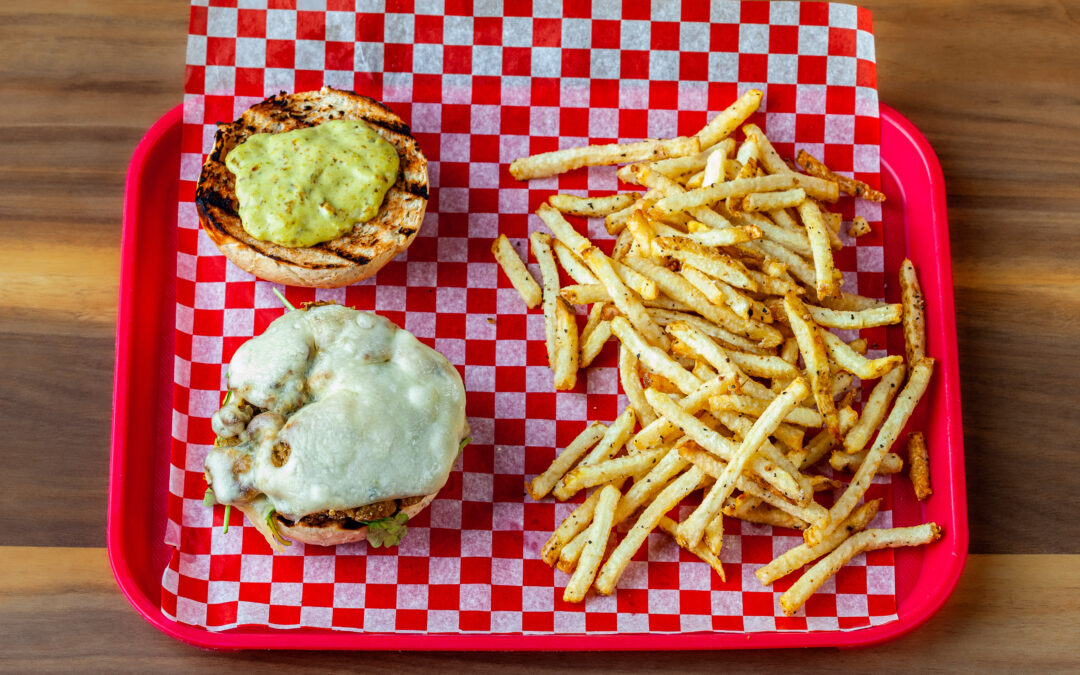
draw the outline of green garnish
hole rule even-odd
[[[471,441],[471,436],[465,438],[461,441],[459,446],[458,457],[460,457],[464,449]]]
[[[291,546],[292,541],[284,538],[278,533],[275,522],[273,518],[277,511],[273,509],[266,514],[266,523],[270,530],[275,540],[285,546]]]
[[[217,503],[216,496],[211,488],[208,487],[204,494],[203,503],[205,507],[211,507]]]
[[[296,309],[283,295],[283,294],[279,292],[277,288],[272,288],[273,292],[288,310],[293,311]]]
[[[227,390],[227,391],[221,405],[223,407],[227,405],[230,401],[233,393],[232,390]]]
[[[231,504],[226,504],[225,509],[224,517],[223,534],[227,534],[229,527],[229,519],[231,508]]]
[[[408,519],[408,515],[402,511],[393,516],[375,521],[368,522],[367,540],[370,545],[377,548],[383,546],[389,547],[397,545],[407,530],[406,523]]]

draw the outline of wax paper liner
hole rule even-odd
[[[162,611],[179,622],[219,630],[237,626],[316,627],[372,632],[527,633],[850,630],[896,620],[893,554],[888,550],[859,557],[823,586],[795,617],[784,617],[775,602],[796,575],[765,588],[752,576],[755,569],[800,541],[799,533],[729,521],[723,548],[727,582],[662,534],[653,534],[623,575],[616,594],[573,605],[561,601],[566,577],[538,560],[541,545],[574,503],[532,502],[522,488],[591,420],[611,421],[626,402],[618,386],[615,345],[608,345],[572,392],[554,392],[545,354],[542,314],[526,309],[490,256],[490,241],[501,231],[523,252],[528,232],[542,226],[532,213],[550,193],[605,194],[618,188],[613,168],[595,168],[523,184],[509,177],[508,162],[525,154],[584,144],[692,134],[749,87],[766,91],[755,118],[785,157],[802,147],[838,170],[879,185],[879,126],[873,39],[870,12],[849,5],[809,3],[597,3],[395,2],[196,2],[192,6],[188,48],[178,236],[175,389],[167,542],[176,548],[162,581]],[[408,534],[397,548],[293,546],[276,556],[234,509],[228,534],[222,530],[224,507],[205,508],[202,460],[214,439],[208,420],[222,399],[225,366],[238,346],[283,312],[272,287],[229,264],[199,228],[192,197],[202,161],[212,145],[216,122],[231,120],[266,95],[319,88],[324,84],[354,90],[386,102],[409,123],[430,161],[431,195],[423,228],[411,248],[365,282],[340,290],[282,289],[291,301],[330,300],[381,313],[446,355],[464,376],[473,439],[432,506],[408,524]],[[878,205],[845,199],[839,205],[847,220],[859,212],[876,228],[835,256],[848,290],[883,295],[883,254]],[[876,525],[891,525],[892,484],[882,480],[870,492],[885,501]],[[603,246],[611,243],[599,220],[587,232]],[[865,331],[872,344],[885,345],[883,332]]]

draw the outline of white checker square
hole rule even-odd
[[[217,390],[213,391],[192,389],[189,395],[189,414],[192,416],[208,418],[219,408],[220,394]]]
[[[463,364],[465,360],[465,342],[463,339],[443,338],[436,338],[435,345],[436,350],[441,352],[452,364]]]
[[[877,171],[880,164],[880,151],[877,146],[862,144],[856,144],[853,149],[853,168],[855,172],[869,173]],[[857,209],[862,205],[863,200],[856,200]],[[869,206],[875,207],[880,211],[880,204],[875,203]],[[868,220],[876,220],[880,219],[880,215],[876,218],[871,218],[867,215]]]
[[[813,631],[834,631],[839,629],[839,623],[837,617],[805,617],[807,622],[807,629]],[[805,616],[805,609],[800,609],[797,616]]]
[[[504,558],[492,559],[492,576],[491,581],[493,585],[518,586],[522,585],[523,573],[523,560],[519,559]]]
[[[787,25],[791,26],[798,25],[800,17],[800,12],[798,3],[792,2],[772,2],[770,5],[770,14],[769,21],[770,25]]]
[[[855,86],[857,78],[857,60],[853,57],[835,55],[828,57],[828,66],[826,76],[826,81],[828,85],[837,86]]]
[[[495,611],[491,613],[490,622],[492,632],[505,633],[515,633],[522,631],[522,616],[521,612],[507,611]]]
[[[266,15],[266,38],[277,40],[296,40],[296,11],[288,10],[268,9]]]
[[[493,530],[498,531],[521,531],[524,521],[524,504],[520,502],[493,502]]]
[[[186,527],[212,527],[213,510],[206,507],[198,500],[193,500],[185,499],[182,506],[182,521]]]
[[[427,610],[427,623],[426,628],[428,632],[435,633],[447,633],[458,632],[459,626],[459,612],[455,610]]]
[[[525,415],[525,394],[521,392],[495,392],[495,417],[505,419],[522,419]]]
[[[535,611],[554,611],[554,605],[555,590],[551,587],[526,586],[522,588],[522,603],[523,607],[528,607]],[[496,566],[494,563],[492,566],[494,571]]]
[[[661,614],[680,614],[679,589],[648,589],[648,605],[650,613]]]
[[[354,44],[353,69],[359,72],[382,72],[384,65],[384,49],[381,43],[358,42]],[[394,85],[394,78],[407,76],[409,80],[409,86],[411,90],[411,74],[397,73],[385,73],[384,92],[388,89],[391,93],[397,89]],[[391,97],[384,93],[384,98],[391,100],[399,100],[398,97]]]
[[[639,20],[624,20],[620,24],[620,48],[623,50],[635,50],[642,51],[650,49],[650,44],[652,28],[650,22]]]
[[[834,4],[828,4],[829,12],[829,25],[834,28],[844,28],[853,29],[857,28],[857,22],[858,8],[854,5]]]
[[[206,66],[204,75],[205,81],[205,88],[208,93],[223,93],[233,90],[235,86],[235,67],[229,66]]]
[[[276,605],[284,605],[295,606],[300,604],[303,592],[303,584],[292,582],[272,582],[270,592],[270,603]]]
[[[493,475],[485,473],[463,472],[462,477],[462,498],[467,501],[472,501],[486,503],[490,503],[493,495]]]
[[[303,567],[303,579],[305,582],[322,583],[329,583],[333,582],[335,573],[336,559],[331,556],[305,556]]]
[[[883,248],[875,246],[876,247],[857,247],[856,252],[858,270],[865,272],[884,272],[884,255]]]
[[[236,60],[235,64],[237,67],[252,68],[263,68],[266,64],[266,41],[261,38],[250,38],[238,37],[236,40]]]
[[[524,452],[519,448],[513,449],[499,446],[495,448],[494,457],[494,470],[496,474],[511,475],[518,475],[524,473]],[[471,433],[477,433],[474,428]]]
[[[450,585],[457,585],[460,581],[460,559],[447,557],[434,557],[429,559],[429,570],[428,579],[431,584],[441,585],[445,584]]]
[[[414,7],[414,12],[418,15],[429,15],[440,16],[445,13],[445,5],[443,0],[416,0]]]
[[[374,13],[381,14],[385,12],[385,0],[355,0],[355,10],[359,13]]]
[[[826,138],[830,138],[830,143],[841,143],[848,144],[853,143],[855,131],[855,121],[853,117],[848,115],[825,114],[825,130]],[[850,172],[845,171],[844,174],[849,176]]]
[[[436,133],[441,131],[442,105],[437,103],[415,103],[412,109],[411,127],[414,132],[427,133]]]
[[[712,630],[712,621],[710,616],[698,614],[684,614],[680,616],[680,631],[685,633],[688,632],[703,632]]]
[[[841,617],[852,617],[865,616],[869,615],[868,599],[866,595],[858,594],[836,594],[836,601],[837,615]]]
[[[739,56],[737,52],[710,52],[708,56],[708,76],[710,81],[717,82],[732,81],[736,80],[739,70]]]
[[[491,586],[484,584],[462,584],[459,588],[459,609],[462,611],[489,611],[491,606]]]
[[[868,565],[866,568],[866,583],[868,594],[885,595],[892,595],[895,591],[895,575],[892,567],[875,565]]]
[[[206,605],[202,602],[191,600],[182,596],[178,596],[176,602],[176,619],[180,622],[195,625],[200,625],[205,624],[206,618]]]
[[[501,125],[501,110],[499,106],[495,105],[472,105],[470,111],[470,130],[472,134],[494,135],[499,133]]]
[[[561,24],[561,45],[563,49],[587,49],[591,47],[592,25],[590,20],[579,18],[563,18]]]
[[[328,628],[332,627],[333,608],[329,607],[320,607],[302,606],[300,612],[300,619],[299,624],[302,626],[308,626],[322,628]]]
[[[619,50],[611,49],[602,49],[598,48],[590,50],[590,77],[594,79],[614,79],[619,77],[621,62]]]
[[[410,14],[404,14],[393,13],[385,15],[384,22],[384,39],[385,43],[393,43],[412,44],[414,41],[414,17]]]
[[[532,19],[529,17],[510,17],[504,16],[502,22],[502,27],[503,31],[502,42],[503,46],[510,47],[531,47],[533,42],[532,37]]]
[[[223,336],[249,336],[253,334],[254,330],[254,309],[228,309],[224,311],[223,324]]]
[[[390,632],[394,630],[396,622],[396,609],[389,609],[365,608],[364,615],[364,632]]]
[[[413,70],[416,73],[431,74],[437,74],[443,72],[443,48],[441,44],[420,43],[413,46]]]
[[[685,22],[680,24],[680,51],[687,52],[705,52],[709,51],[710,45],[710,24],[702,22]]]
[[[587,404],[588,404],[586,395],[569,392],[556,392],[556,414],[558,419],[571,420],[586,420],[588,417]]]
[[[236,601],[238,598],[240,583],[231,581],[212,580],[208,582],[207,593],[207,604],[215,604]]]
[[[553,627],[555,632],[573,634],[584,634],[586,631],[586,613],[578,611],[576,612],[555,611],[553,619]]]
[[[675,128],[677,124],[678,112],[674,110],[662,109],[653,109],[648,111],[647,132],[649,138],[663,138],[671,135],[670,130]]]
[[[476,76],[496,76],[501,75],[502,69],[502,47],[495,45],[475,45],[472,49],[472,73]]]
[[[456,500],[442,499],[435,499],[428,508],[430,515],[430,522],[432,527],[447,529],[460,529],[462,520],[461,513],[461,502]]]
[[[590,95],[589,80],[582,78],[562,78],[560,81],[560,105],[564,108],[588,108],[590,105]]]
[[[827,26],[810,26],[804,25],[798,27],[798,54],[808,56],[825,56],[828,54],[829,30]]]
[[[499,340],[497,345],[496,356],[496,366],[522,366],[526,365],[527,345],[525,341],[517,340]],[[516,299],[518,305],[524,310],[524,305],[515,290],[510,289],[499,289],[500,296],[506,291]]]
[[[754,54],[764,54],[768,52],[769,40],[769,29],[768,25],[762,24],[741,24],[739,28],[739,50],[741,53]]]
[[[472,188],[498,188],[499,180],[499,164],[492,162],[472,162],[470,165],[469,181]]]
[[[419,584],[398,584],[397,591],[397,608],[402,609],[426,609],[428,601],[428,589],[427,585]]]
[[[561,59],[562,53],[560,49],[556,47],[533,47],[531,54],[531,73],[532,77],[549,78],[559,77],[561,73]]]
[[[663,51],[658,50],[649,52],[649,76],[652,81],[677,81],[680,77],[680,65],[679,53],[675,51],[665,50]],[[671,136],[671,130],[669,129],[666,134]]]
[[[271,578],[273,555],[261,555],[245,554],[241,556],[240,573],[240,582],[261,582]]]
[[[207,37],[199,35],[191,34],[188,38],[185,57],[188,64],[198,64],[202,65],[206,63],[207,43]]]
[[[796,84],[798,81],[798,56],[793,54],[770,54],[768,57],[768,78],[770,83],[775,84]]]
[[[596,138],[601,138],[610,137],[612,131],[616,130],[618,126],[618,110],[613,108],[593,108],[589,110],[589,132],[591,137]]]
[[[459,237],[439,236],[437,243],[437,251],[440,261],[459,262],[467,262],[467,239],[463,237]]]
[[[500,162],[508,164],[517,158],[526,156],[530,154],[529,145],[529,137],[516,135],[502,135],[499,139],[500,148],[499,155]],[[525,195],[525,200],[527,205],[527,191],[523,189],[510,191]],[[514,211],[517,212],[528,212],[527,209],[524,211]],[[502,203],[500,198],[500,212]]]
[[[295,45],[295,68],[299,70],[322,70],[325,66],[325,42],[321,40],[296,40]]]
[[[744,629],[748,632],[762,632],[775,630],[775,617],[755,616],[745,616],[743,620]]]
[[[472,45],[474,38],[474,22],[472,17],[458,16],[445,16],[443,22],[443,42],[447,45]]]
[[[692,590],[707,591],[711,589],[712,579],[716,572],[708,565],[696,561],[689,563],[680,563],[679,569],[680,583],[680,589],[685,590]]]
[[[209,8],[206,17],[206,33],[208,37],[221,37],[228,38],[237,35],[237,24],[238,12],[236,8],[215,6]]]
[[[294,89],[295,71],[291,68],[267,68],[263,70],[264,76],[264,91],[268,94],[275,94],[279,91],[290,91]]]
[[[538,106],[530,108],[530,134],[533,136],[559,136],[559,109],[556,107],[547,107]]]
[[[617,369],[612,368],[591,367],[587,369],[587,391],[591,394],[617,394],[619,387],[619,381]],[[581,375],[579,372],[579,379]]]
[[[366,582],[372,583],[397,584],[398,557],[394,556],[368,556],[366,559]]]
[[[767,135],[775,142],[793,142],[795,137],[795,125],[796,115],[787,113],[766,113]]]
[[[415,527],[410,525],[408,528],[408,535],[401,540],[398,547],[398,554],[402,556],[428,557],[430,554],[430,528],[426,527]]]
[[[491,532],[484,530],[470,530],[466,529],[461,531],[461,557],[473,557],[490,558],[492,554],[491,539]]]
[[[329,42],[353,42],[355,39],[355,26],[356,16],[351,12],[331,11],[327,11],[325,23],[325,39]]]
[[[649,618],[648,614],[642,613],[629,614],[625,613],[619,613],[616,618],[617,631],[627,633],[647,633],[649,630]]]

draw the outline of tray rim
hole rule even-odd
[[[952,504],[953,524],[950,535],[937,546],[952,542],[947,568],[936,570],[937,581],[924,596],[897,605],[898,620],[851,631],[730,633],[726,632],[604,634],[596,635],[452,633],[370,633],[303,628],[244,627],[217,632],[178,623],[162,614],[160,600],[142,591],[131,562],[123,553],[124,517],[127,469],[133,458],[126,433],[133,413],[129,393],[134,376],[127,357],[134,343],[137,324],[133,310],[137,244],[139,186],[147,160],[167,134],[181,126],[184,107],[181,103],[153,124],[135,148],[126,177],[117,324],[107,529],[107,553],[118,587],[139,614],[158,630],[190,645],[221,650],[260,649],[318,649],[480,651],[537,650],[643,651],[655,649],[753,649],[806,647],[863,647],[895,639],[917,628],[938,611],[956,587],[968,556],[968,534],[954,300],[943,174],[937,156],[921,132],[900,113],[880,103],[883,142],[888,131],[907,143],[921,162],[931,187],[928,210],[934,222],[931,232],[937,252],[935,271],[939,276],[939,312],[944,322],[946,383],[955,383],[955,390],[946,386],[945,395],[956,409],[955,427],[950,423]],[[882,151],[882,166],[889,165],[889,155]]]

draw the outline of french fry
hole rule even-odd
[[[901,528],[866,530],[853,535],[828,555],[816,564],[783,594],[779,600],[782,610],[789,616],[795,614],[812,594],[830,577],[834,575],[840,568],[856,556],[867,551],[893,547],[925,545],[941,538],[941,528],[934,523],[927,523],[920,526]]]
[[[789,207],[797,207],[806,200],[806,193],[801,187],[788,190],[764,193],[753,193],[743,198],[741,206],[741,210],[745,212],[757,212]]]
[[[546,347],[549,364],[554,368],[555,360],[556,336],[558,328],[556,310],[559,291],[559,278],[551,248],[551,237],[545,233],[534,231],[529,237],[534,257],[537,259],[541,271],[543,287],[543,305],[545,322]]]
[[[573,284],[562,287],[559,291],[559,295],[568,302],[575,305],[584,305],[598,303],[605,303],[611,301],[611,296],[606,287],[598,283],[593,284]]]
[[[820,302],[823,307],[838,311],[860,311],[885,307],[888,305],[883,301],[852,293],[842,292],[837,296],[820,299]]]
[[[774,559],[768,564],[758,569],[755,574],[763,585],[770,585],[776,580],[794,572],[815,559],[831,552],[851,535],[864,529],[876,516],[881,500],[873,500],[862,505],[825,539],[816,546],[810,546],[804,543],[797,545]]]
[[[682,236],[700,245],[713,247],[730,246],[760,238],[763,232],[755,225],[751,224],[746,226],[730,227],[722,229],[707,225],[703,225],[695,230]],[[694,224],[699,221],[690,221]]]
[[[552,245],[553,250],[558,261],[562,267],[577,284],[599,284],[598,280],[592,273],[582,259],[560,240],[556,239]]]
[[[526,487],[531,497],[538,501],[546,496],[563,476],[568,471],[578,462],[585,453],[601,439],[607,429],[606,425],[595,421],[587,427],[557,456],[548,469],[534,478]]]
[[[556,303],[556,345],[554,353],[555,361],[553,365],[554,377],[554,389],[562,391],[570,391],[576,386],[579,354],[579,338],[575,312],[571,306],[560,297]]]
[[[903,358],[898,355],[894,355],[872,360],[866,358],[857,352],[830,331],[819,331],[831,358],[838,366],[864,380],[871,380],[880,378],[886,373],[903,363]]]
[[[884,418],[894,397],[898,393],[906,375],[906,367],[902,364],[884,375],[874,387],[864,405],[862,414],[858,422],[848,431],[843,440],[845,451],[850,454],[860,452],[865,446]]]
[[[649,306],[647,310],[650,316],[658,325],[665,326],[678,321],[685,322],[711,338],[724,344],[728,348],[756,355],[763,355],[768,352],[758,344],[702,318],[695,314],[688,313],[692,309],[683,305],[683,310],[666,309],[653,306]]]
[[[563,547],[565,546],[587,527],[591,521],[599,495],[599,490],[591,495],[580,505],[558,526],[542,549],[541,559],[551,567],[555,564]]]
[[[830,367],[824,343],[819,330],[805,305],[794,294],[788,294],[784,300],[784,307],[791,327],[793,331],[810,377],[815,401],[829,431],[836,437],[840,435],[835,403],[831,394],[830,377]]]
[[[577,231],[563,216],[560,212],[545,202],[538,209],[536,213],[549,228],[556,238],[578,255],[581,256],[584,250],[592,246],[591,242]]]
[[[707,125],[696,134],[702,148],[707,148],[714,145],[729,136],[751,115],[758,109],[763,95],[762,91],[755,89],[750,89],[743,94],[726,109],[711,119]]]
[[[653,242],[654,246],[653,251],[659,256],[666,256],[694,266],[707,274],[739,288],[758,291],[757,284],[750,278],[744,265],[731,257],[714,251],[687,238],[675,237],[657,237]]]
[[[615,272],[610,260],[597,247],[591,247],[584,252],[585,261],[607,289],[613,303],[626,318],[644,337],[651,344],[666,350],[669,343],[661,328],[652,321],[638,297],[630,292]]]
[[[722,158],[727,156],[734,149],[735,143],[734,139],[728,138],[710,147],[702,145],[702,152],[695,155],[653,161],[649,165],[649,169],[663,174],[671,179],[676,180],[687,174],[693,174],[701,171],[705,168],[710,157],[715,154]]]
[[[618,144],[594,145],[542,153],[524,158],[515,159],[510,166],[510,173],[517,180],[527,180],[556,175],[587,166],[600,166],[659,159],[689,155],[698,153],[701,147],[699,140],[695,137],[663,140],[647,140],[634,143]]]
[[[774,445],[766,439],[759,452],[760,456],[752,459],[754,473],[791,502],[804,506],[808,505],[813,497],[813,488],[810,476],[800,473],[797,467]],[[719,423],[733,431],[737,439],[745,439],[750,432],[753,422],[748,417],[728,411],[713,411],[712,413]]]
[[[699,544],[698,546],[688,550],[702,560],[708,564],[716,571],[722,582],[726,582],[726,575],[724,571],[723,566],[718,556],[719,554],[707,547]],[[659,528],[674,538],[678,525],[675,521],[665,515],[659,522]],[[722,537],[722,518],[716,519],[720,523],[719,536]]]
[[[909,436],[908,447],[910,470],[910,476],[917,499],[922,501],[928,498],[932,493],[929,476],[929,468],[926,441],[923,432],[914,432]]]
[[[722,395],[710,398],[710,407],[717,410],[733,410],[740,413],[758,416],[763,414],[768,406],[768,402],[750,396],[728,395]],[[784,417],[783,421],[801,426],[815,428],[822,426],[822,417],[817,411],[807,408],[796,406]]]
[[[660,218],[666,214],[682,212],[695,207],[703,207],[724,200],[729,197],[742,197],[755,192],[765,192],[790,189],[798,186],[798,181],[794,174],[784,174],[753,178],[738,179],[688,191],[684,193],[665,197],[656,202],[650,210],[650,214]]]
[[[605,595],[610,595],[630,560],[645,541],[649,533],[657,527],[661,518],[685,497],[696,489],[705,477],[701,470],[692,466],[687,472],[672,482],[649,504],[623,539],[611,554],[601,569],[594,585],[598,592]]]
[[[867,220],[861,216],[855,216],[849,228],[848,233],[850,237],[857,238],[869,234],[872,230]]]
[[[734,387],[734,381],[719,377],[706,383],[679,401],[677,405],[686,414],[691,417],[705,407],[710,397]],[[666,437],[674,432],[679,432],[679,427],[667,420],[654,409],[658,417],[655,421],[644,427],[630,440],[629,445],[632,451],[641,451],[661,442]]]
[[[643,428],[651,423],[656,419],[656,415],[645,398],[638,372],[638,360],[633,351],[625,345],[620,345],[619,364],[620,383]]]
[[[494,257],[512,284],[529,308],[534,308],[541,303],[541,289],[523,262],[514,249],[505,235],[501,234],[493,242],[491,249]]]
[[[572,195],[562,194],[551,195],[548,199],[549,203],[560,212],[578,216],[593,217],[599,217],[606,216],[632,205],[637,197],[631,193],[622,193],[596,197],[580,197]]]
[[[812,256],[812,250],[805,229],[801,228],[791,229],[779,225],[758,213],[748,212],[742,214],[742,220],[750,223],[761,231],[764,237],[783,246],[801,256]],[[767,193],[771,195],[780,193]],[[780,213],[787,213],[781,210]]]
[[[765,239],[760,239],[740,245],[745,250],[755,252],[783,263],[790,274],[803,283],[812,288],[816,287],[816,274],[812,265],[803,257],[779,243]],[[794,292],[790,288],[780,293]]]
[[[627,219],[632,212],[637,209],[639,204],[652,204],[662,197],[662,190],[658,189],[650,189],[644,195],[640,195],[636,201],[629,206],[613,213],[605,217],[605,229],[612,235],[616,235],[622,232],[625,227]]]
[[[646,342],[643,336],[636,331],[624,317],[616,317],[611,323],[613,332],[623,345],[630,349],[644,366],[649,370],[660,374],[674,382],[684,393],[689,393],[701,386],[702,382],[668,356],[666,352]]]
[[[816,288],[818,297],[830,297],[840,290],[833,275],[834,266],[831,246],[821,212],[814,202],[805,200],[798,205],[799,213],[807,232],[815,268]]]
[[[583,489],[610,482],[616,479],[627,477],[639,472],[651,470],[669,450],[661,448],[654,450],[636,453],[581,466],[568,472],[563,480],[565,492],[572,494]]]
[[[798,375],[798,369],[780,357],[774,356],[749,354],[731,349],[727,354],[735,364],[747,374],[755,377],[792,379]]]
[[[829,464],[835,471],[857,471],[865,460],[867,450],[854,454],[847,454],[846,452],[834,451],[830,457]],[[892,452],[887,452],[883,457],[878,469],[877,473],[881,475],[889,475],[899,473],[903,470],[903,461],[900,456]]]
[[[915,363],[925,356],[926,337],[925,332],[925,301],[915,269],[910,259],[904,259],[900,269],[900,283],[902,299],[903,314],[902,318],[905,338],[905,349],[908,363]]]
[[[885,195],[863,182],[835,173],[824,164],[801,149],[796,158],[796,162],[808,174],[836,182],[841,190],[847,194],[865,199],[869,201],[881,202],[885,200]]]
[[[831,523],[840,523],[845,519],[865,493],[883,458],[897,438],[926,390],[933,371],[934,359],[925,358],[914,365],[909,380],[899,395],[891,411],[880,429],[873,445],[847,488],[830,510]],[[829,531],[813,527],[806,531],[807,542],[812,544],[821,540]]]
[[[592,584],[606,548],[612,526],[612,520],[620,495],[619,490],[610,484],[599,491],[599,497],[594,512],[592,522],[588,530],[588,539],[574,572],[564,591],[563,600],[567,602],[581,602]]]
[[[594,329],[587,334],[581,342],[578,363],[579,368],[584,368],[590,365],[599,354],[603,347],[611,336],[611,332],[610,321],[601,320]]]
[[[632,289],[644,300],[652,300],[658,297],[658,288],[655,281],[641,274],[635,270],[613,258],[610,259],[611,265],[614,270],[627,287]]]
[[[807,304],[806,306],[815,322],[821,326],[840,329],[862,329],[900,323],[902,316],[902,304],[891,304],[880,307],[862,310],[835,310]]]

